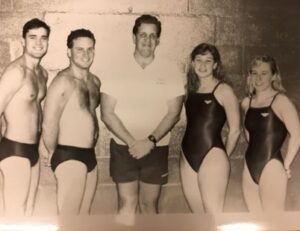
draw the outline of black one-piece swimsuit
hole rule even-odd
[[[226,151],[221,137],[221,132],[226,120],[226,114],[224,108],[219,103],[213,94],[221,82],[219,82],[215,87],[211,93],[190,93],[187,98],[185,105],[187,122],[187,126],[182,143],[182,150],[188,162],[194,171],[198,172],[202,162],[209,151],[212,147],[217,147]]]
[[[246,113],[245,120],[245,127],[249,133],[249,143],[248,147],[246,151],[246,163],[253,181],[258,184],[263,170],[267,163],[272,159],[276,159],[283,163],[283,159],[280,150],[283,143],[287,135],[287,130],[284,124],[273,111],[271,106],[279,92],[273,98],[269,106],[256,108],[251,106],[251,98],[249,104],[249,108]]]

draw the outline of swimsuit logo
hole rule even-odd
[[[164,173],[166,174],[162,174],[161,177],[167,177],[168,175],[168,173]]]
[[[270,114],[268,113],[261,113],[261,116],[266,117]]]
[[[213,101],[211,100],[205,100],[203,101],[207,104],[209,104]]]

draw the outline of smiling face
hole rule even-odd
[[[42,27],[38,28],[35,28],[31,29],[27,32],[25,37],[22,41],[24,48],[24,52],[30,56],[34,58],[40,59],[46,54],[48,47],[48,33],[46,29]]]
[[[250,80],[252,84],[256,91],[262,91],[267,89],[272,88],[272,81],[274,76],[272,73],[271,68],[269,63],[263,62],[258,62],[257,65],[255,65],[251,68],[250,73]]]
[[[73,47],[68,49],[68,56],[70,60],[70,62],[80,68],[85,69],[89,69],[93,61],[95,52],[94,43],[94,42],[91,38],[87,37],[79,37],[73,40]]]
[[[199,78],[202,78],[213,77],[213,70],[217,67],[217,63],[215,62],[213,57],[211,53],[209,52],[204,53],[206,54],[197,54],[192,62],[192,66],[193,66],[195,72]]]
[[[137,34],[133,36],[133,40],[136,47],[135,48],[135,52],[139,55],[144,58],[147,58],[153,56],[156,48],[159,43],[159,38],[157,34],[157,28],[155,24],[142,23],[138,29]]]

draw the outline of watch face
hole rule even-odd
[[[155,137],[153,135],[149,135],[151,136],[147,136],[149,137],[147,138],[155,144],[157,143],[155,142],[157,142]]]

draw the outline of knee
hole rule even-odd
[[[140,207],[142,213],[149,212],[157,213],[158,211],[158,197],[153,198],[153,197],[150,198],[146,196],[141,196],[139,203]]]
[[[119,206],[120,208],[127,207],[136,208],[138,203],[138,196],[136,195],[119,195]]]

